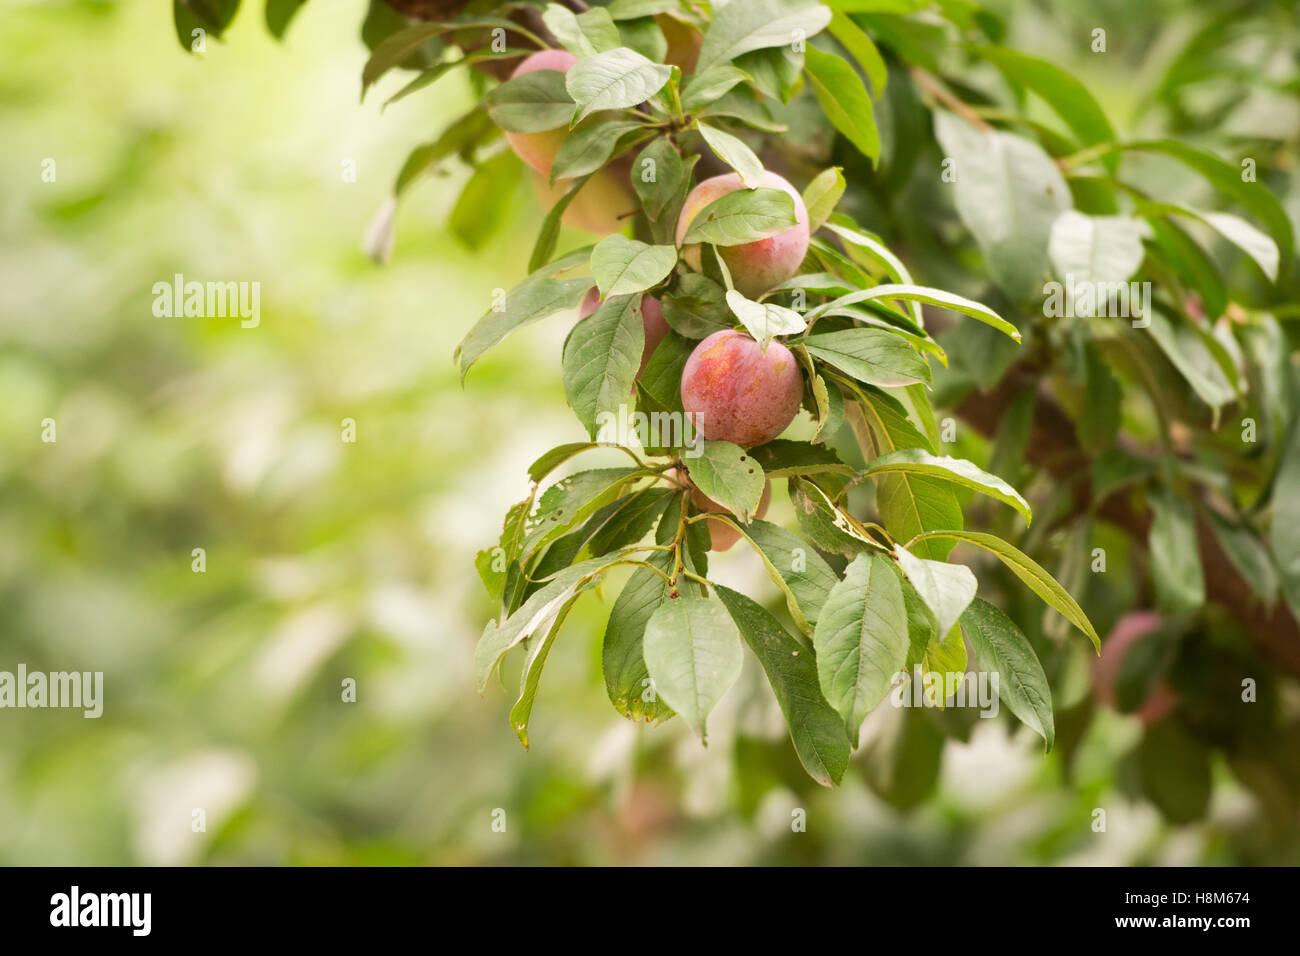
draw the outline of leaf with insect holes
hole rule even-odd
[[[757,511],[766,479],[760,465],[740,446],[724,441],[704,441],[701,456],[687,460],[690,480],[707,497],[737,515],[744,521]]]
[[[765,171],[761,161],[748,145],[738,137],[712,126],[697,121],[697,128],[712,152],[720,159],[738,173],[745,186],[752,188],[759,187],[762,183]]]
[[[743,652],[737,627],[723,605],[715,600],[691,596],[684,596],[663,602],[646,623],[644,638],[644,659],[656,693],[705,740],[707,716],[739,677],[743,664]]]
[[[579,108],[573,118],[574,123],[599,110],[630,108],[648,100],[666,84],[672,75],[672,66],[654,63],[644,56],[626,47],[617,48],[579,59],[566,74],[565,85],[569,94]]]
[[[801,314],[793,310],[770,302],[760,303],[751,300],[734,290],[726,292],[727,305],[753,337],[764,347],[773,337],[800,333],[806,329],[806,322]]]
[[[656,285],[668,276],[677,262],[676,247],[664,245],[650,245],[640,241],[615,234],[602,239],[594,248],[591,255],[591,268],[601,295],[605,298],[644,291]]]
[[[855,558],[847,567],[844,578],[830,591],[813,634],[819,680],[825,698],[843,719],[850,738],[855,739],[863,720],[886,696],[893,680],[905,663],[909,647],[908,625],[899,577],[884,556],[864,554]]]
[[[683,240],[684,245],[705,242],[720,246],[730,246],[749,243],[776,235],[797,224],[798,220],[792,197],[782,190],[769,187],[760,187],[752,190],[741,189],[726,193],[702,209],[691,221]]]

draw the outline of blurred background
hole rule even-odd
[[[1137,719],[1102,710],[1079,744],[1071,774],[1012,720],[977,721],[967,743],[879,726],[902,718],[888,707],[872,717],[866,738],[895,749],[887,803],[857,765],[838,791],[820,791],[798,769],[775,704],[753,667],[715,714],[706,751],[677,720],[654,730],[624,722],[609,706],[600,677],[599,639],[620,578],[578,605],[550,659],[525,753],[506,721],[513,695],[496,686],[480,698],[471,680],[471,650],[492,609],[472,567],[474,552],[495,542],[505,510],[527,493],[526,464],[555,443],[583,438],[559,385],[563,315],[516,333],[459,384],[451,351],[493,295],[521,279],[542,210],[525,182],[502,208],[506,226],[472,252],[446,226],[468,171],[455,168],[411,188],[397,215],[395,252],[383,268],[363,254],[362,237],[384,206],[406,155],[474,102],[463,73],[381,112],[379,105],[409,77],[391,75],[359,105],[364,0],[309,4],[280,44],[269,37],[254,3],[203,56],[186,56],[158,2],[1,2],[0,69],[0,669],[104,671],[104,716],[86,720],[78,710],[0,711],[0,864],[896,863],[1275,863],[1295,849],[1268,841],[1252,798],[1219,770],[1207,820],[1175,828],[1123,786],[1122,760],[1141,732]],[[1004,3],[1012,44],[1078,70],[1124,130],[1158,50],[1119,30],[1104,71],[1062,33],[1087,27],[1049,5]],[[260,283],[261,321],[154,316],[152,287],[179,272],[189,279]],[[719,579],[773,597],[753,556],[738,549],[716,563]],[[936,790],[909,777],[909,755],[944,747]],[[1197,25],[1192,4],[1163,3],[1142,14]],[[807,833],[791,833],[792,809],[807,809]],[[1107,809],[1107,832],[1092,832],[1093,808]],[[1297,124],[1297,116],[1265,111],[1265,122]],[[1123,4],[1095,4],[1112,22]]]

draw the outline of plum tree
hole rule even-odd
[[[801,195],[785,178],[768,170],[763,174],[761,185],[782,190],[793,198],[797,223],[774,235],[735,245],[721,246],[719,250],[731,273],[736,289],[751,298],[756,297],[797,273],[808,251],[810,238],[808,211]],[[687,197],[677,223],[676,240],[680,247],[691,224],[702,210],[724,195],[746,187],[739,174],[729,173],[711,177],[698,184]],[[699,246],[684,249],[684,257],[697,270],[702,269]]]
[[[696,421],[696,426],[705,439],[730,442],[745,447],[762,444],[780,436],[797,415],[803,397],[803,379],[795,356],[781,342],[769,342],[765,348],[747,334],[732,330],[722,330],[709,335],[694,348],[684,366],[681,381],[682,408]]]

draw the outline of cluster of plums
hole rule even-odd
[[[681,384],[682,405],[704,439],[731,442],[747,449],[778,437],[795,418],[803,397],[803,378],[793,353],[780,342],[769,342],[765,348],[744,332],[729,330],[712,333],[698,344],[685,364]],[[719,249],[737,291],[753,299],[797,273],[809,246],[809,217],[800,193],[783,177],[767,171],[762,185],[784,191],[793,198],[798,223],[772,237]],[[611,165],[591,177],[566,210],[566,221],[599,234],[620,229],[620,212],[633,204],[628,168]],[[552,202],[569,188],[565,180],[549,186],[552,163],[568,133],[564,128],[537,133],[506,133],[507,140],[518,156],[538,173],[538,183]],[[703,180],[686,197],[675,233],[679,248],[693,219],[706,207],[727,193],[745,187],[737,173],[730,173]],[[646,294],[642,301],[645,342],[640,371],[669,331],[658,299]],[[515,76],[538,70],[567,71],[578,59],[564,50],[546,50],[528,56],[514,72]],[[726,551],[739,539],[737,531],[721,522],[709,521],[714,551]],[[700,511],[731,513],[695,489],[692,498]],[[581,305],[583,319],[593,313],[600,303],[594,288]],[[683,259],[698,270],[701,265],[699,248],[682,248]],[[765,487],[757,517],[765,513],[771,487]]]

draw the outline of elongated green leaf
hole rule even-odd
[[[846,184],[841,167],[836,166],[824,170],[809,183],[802,196],[809,215],[809,230],[814,233],[828,220],[846,189]]]
[[[1016,301],[1025,301],[1039,293],[1048,267],[1048,242],[1052,225],[1060,212],[1072,205],[1071,194],[1057,165],[1037,144],[1008,132],[982,132],[950,113],[939,111],[934,116],[935,133],[946,155],[955,162],[955,200],[959,216],[975,238],[997,283]]]
[[[928,475],[968,487],[997,499],[1016,509],[1028,523],[1032,520],[1032,513],[1028,504],[1017,491],[1001,479],[982,470],[967,460],[933,455],[921,448],[906,448],[882,455],[869,463],[862,475],[871,476],[892,472],[904,472]]]
[[[700,456],[686,460],[690,478],[703,494],[745,520],[757,511],[766,480],[761,467],[746,450],[730,442],[718,441],[706,441]]]
[[[1238,572],[1261,601],[1270,606],[1277,600],[1279,577],[1266,546],[1252,529],[1231,524],[1211,511],[1209,515],[1209,523],[1220,546]]]
[[[669,218],[667,234],[671,236],[676,224],[676,210],[684,199],[689,182],[690,166],[682,158],[669,136],[660,136],[647,145],[637,157],[632,177],[632,184],[651,223]]]
[[[880,144],[869,94],[860,76],[850,64],[839,56],[809,46],[805,53],[805,69],[822,109],[839,132],[875,164],[880,158]]]
[[[1020,334],[1018,329],[991,309],[977,302],[943,290],[904,284],[883,284],[870,289],[851,293],[810,311],[809,316],[810,320],[831,310],[863,302],[893,299],[915,301],[944,308],[971,316],[997,329],[1016,341],[1020,342]]]
[[[507,131],[523,133],[543,132],[567,126],[574,110],[574,104],[565,87],[565,75],[557,70],[537,70],[511,78],[487,93],[485,102],[488,113],[496,125]]]
[[[886,695],[905,662],[909,646],[907,621],[900,582],[886,557],[863,554],[851,561],[842,580],[833,588],[823,608],[814,635],[820,685],[828,702],[842,716],[851,739],[855,739],[864,718]]]
[[[638,568],[627,582],[611,610],[602,645],[602,669],[609,697],[617,711],[628,718],[657,724],[672,716],[673,712],[654,690],[644,658],[643,645],[646,624],[654,612],[667,598],[669,588],[664,576],[671,572],[672,556],[664,552],[650,555],[647,561],[661,571],[662,575],[647,568]]]
[[[615,234],[602,239],[594,248],[591,257],[591,268],[602,297],[611,297],[646,291],[665,279],[676,264],[678,251],[672,246],[656,246]]]
[[[624,46],[579,59],[566,74],[565,84],[569,94],[580,108],[574,118],[575,123],[598,110],[630,108],[648,100],[666,84],[672,75],[673,67],[655,63],[635,51]]]
[[[1066,210],[1053,223],[1049,241],[1049,256],[1056,276],[1070,288],[1078,284],[1091,293],[1097,283],[1126,283],[1139,268],[1145,255],[1142,238],[1150,231],[1143,220],[1125,216],[1088,216],[1073,210]],[[1095,302],[1074,301],[1072,313],[1085,318],[1099,313]]]
[[[599,431],[599,420],[602,413],[616,414],[620,405],[630,405],[632,391],[645,341],[640,295],[610,297],[589,317],[578,324],[565,346],[563,358],[563,379],[566,397],[589,435],[594,439]]]
[[[709,148],[724,162],[737,172],[746,187],[756,188],[762,185],[764,174],[763,165],[752,149],[739,138],[720,129],[698,121],[696,126]]]
[[[835,332],[815,334],[796,341],[807,349],[809,353],[860,382],[887,387],[930,381],[930,370],[924,359],[908,342],[896,335],[881,330],[860,328]]]
[[[928,532],[918,537],[920,541],[946,537],[969,542],[992,552],[1036,594],[1050,606],[1058,611],[1090,638],[1096,650],[1100,653],[1100,639],[1086,615],[1077,603],[1053,577],[1038,564],[1014,546],[991,534],[971,531],[943,530]]]
[[[866,74],[871,84],[874,97],[879,98],[885,92],[888,76],[886,64],[875,44],[867,34],[850,19],[842,8],[834,10],[829,27],[830,33],[846,48]]]
[[[528,730],[532,712],[542,672],[551,649],[577,597],[562,607],[543,639],[533,642],[528,651],[521,675],[520,693],[509,714],[512,729],[526,750],[530,748]]]
[[[530,517],[522,547],[522,554],[532,554],[621,495],[628,484],[636,479],[656,474],[651,469],[640,467],[624,467],[587,470],[567,476],[545,490],[538,503],[535,513]]]
[[[1084,147],[1115,141],[1116,135],[1104,113],[1084,84],[1054,63],[998,46],[970,46],[971,51],[990,61],[1011,81],[1025,87],[1040,96],[1076,135]],[[1103,157],[1103,161],[1113,172],[1117,158],[1111,154]]]
[[[938,632],[947,635],[976,594],[977,582],[973,573],[965,566],[915,557],[903,544],[895,545],[894,553],[901,569],[934,616]]]
[[[715,9],[713,21],[705,34],[696,70],[701,72],[717,64],[729,62],[742,54],[756,50],[789,45],[817,34],[829,24],[832,11],[813,0],[745,0]]]
[[[278,39],[282,38],[291,21],[301,7],[305,4],[306,0],[267,0],[265,11],[265,20],[269,32]]]
[[[761,664],[787,722],[797,755],[810,776],[824,787],[839,784],[848,766],[851,750],[842,720],[822,696],[814,654],[796,640],[762,607],[741,593],[718,585],[718,597],[731,615],[741,635]]]
[[[529,269],[533,271],[542,268],[554,254],[558,240],[564,213],[586,185],[591,176],[587,175],[573,180],[564,194],[554,203],[544,219],[535,242],[529,261]]]
[[[531,273],[526,279],[493,304],[492,308],[482,316],[458,346],[454,354],[460,364],[462,381],[472,365],[487,351],[516,329],[567,308],[574,308],[594,283],[589,277],[561,279],[554,278],[588,260],[590,252],[588,248],[576,251]]]
[[[490,17],[473,17],[444,22],[426,22],[399,31],[386,38],[376,46],[362,71],[362,98],[373,83],[390,70],[402,64],[432,38],[451,31],[477,29],[500,29],[517,34],[527,35],[526,29],[519,24],[506,19]]]
[[[712,103],[747,78],[743,71],[728,63],[716,65],[701,73],[694,74],[687,83],[682,94],[682,107],[685,112],[693,113]]]
[[[1149,541],[1152,574],[1160,608],[1171,613],[1194,611],[1203,606],[1205,599],[1205,586],[1195,528],[1195,515],[1191,506],[1183,499],[1167,491],[1163,496],[1151,498],[1151,505],[1154,515]]]
[[[783,190],[765,187],[749,190],[735,190],[720,197],[701,210],[691,221],[683,240],[683,244],[706,242],[721,246],[729,246],[748,243],[776,235],[797,224],[797,216],[792,198]]]
[[[750,450],[750,454],[763,468],[765,475],[770,479],[813,474],[832,473],[850,476],[854,474],[853,469],[841,460],[834,450],[829,448],[810,444],[803,441],[777,439]]]
[[[449,220],[449,230],[470,250],[478,250],[501,229],[510,209],[524,165],[513,152],[505,150],[479,164],[458,198]]]
[[[716,600],[685,596],[665,602],[654,611],[646,625],[644,637],[644,658],[656,693],[706,741],[707,716],[739,677],[743,663],[743,654],[737,628],[726,608]]]
[[[830,592],[839,582],[838,576],[808,542],[779,525],[756,518],[746,527],[740,527],[740,531],[751,541],[762,557],[773,580],[785,593],[792,616],[802,629],[810,632],[815,625]]]
[[[551,170],[551,181],[574,178],[586,175],[604,167],[626,141],[634,138],[627,135],[641,130],[640,124],[630,121],[611,121],[585,126],[575,131],[565,139],[554,159]]]
[[[1041,663],[1023,633],[1001,610],[976,597],[961,617],[961,627],[971,645],[981,669],[997,674],[999,698],[1012,713],[1044,739],[1046,750],[1050,751],[1054,741],[1054,720],[1050,687]]]

